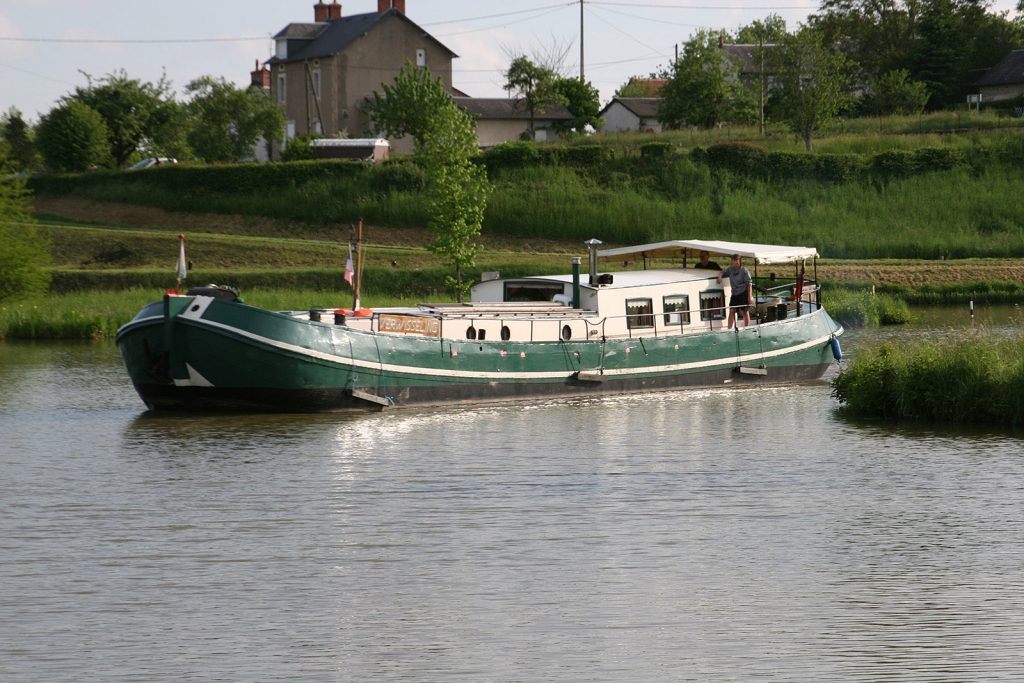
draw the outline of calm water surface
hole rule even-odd
[[[0,345],[0,682],[341,681],[965,681],[1024,679],[1024,439],[1020,433],[852,423],[838,416],[827,384],[744,390],[717,390],[459,411],[426,410],[358,416],[153,417],[144,413],[111,344]],[[869,332],[843,341],[853,353]]]

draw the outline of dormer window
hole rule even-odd
[[[287,39],[278,39],[276,42],[276,47],[275,56],[279,59],[287,59]]]

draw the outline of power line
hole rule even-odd
[[[205,43],[228,42],[261,41],[271,40],[270,33],[263,36],[241,37],[207,38],[157,39],[117,39],[95,38],[43,38],[0,36],[0,41],[15,42],[46,43],[97,44],[152,44]]]
[[[430,26],[457,23],[462,23],[516,15],[530,13],[552,9],[560,9],[577,3],[564,3],[533,8],[502,13],[457,19],[422,23],[421,26]]]
[[[535,20],[562,10],[570,5],[560,5],[525,18],[513,21],[505,22],[484,27],[449,33],[439,34],[434,37],[441,38],[481,32],[525,22]]]
[[[762,10],[766,11],[789,10],[807,10],[806,6],[780,6],[776,5],[766,6],[710,5],[670,4],[637,3],[619,2],[610,2],[599,0],[588,0],[587,4],[603,6],[617,6],[634,8],[657,9],[690,10]]]

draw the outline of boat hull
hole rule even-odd
[[[295,412],[380,409],[391,407],[518,401],[549,397],[573,397],[718,386],[809,381],[820,377],[833,361],[831,338],[843,330],[821,309],[794,318],[745,328],[628,339],[597,339],[561,342],[460,340],[416,335],[379,333],[301,319],[236,303],[201,297],[168,297],[147,307],[118,333],[117,342],[136,390],[149,408],[160,410],[265,411]]]

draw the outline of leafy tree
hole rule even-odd
[[[382,84],[382,93],[374,92],[365,105],[365,110],[369,116],[372,126],[389,138],[411,136],[417,144],[422,145],[428,132],[433,127],[440,112],[452,104],[451,96],[432,76],[428,69],[415,66],[412,62],[407,60],[392,84]]]
[[[774,56],[778,87],[772,96],[777,98],[782,117],[792,130],[801,136],[808,151],[812,150],[814,133],[828,123],[853,100],[848,93],[851,80],[852,65],[842,53],[831,50],[823,44],[820,34],[808,27],[799,32],[788,36],[783,40]]]
[[[177,106],[173,99],[169,84],[164,78],[156,84],[146,83],[128,77],[126,71],[121,71],[109,74],[94,82],[91,76],[86,74],[88,85],[84,88],[79,87],[70,98],[89,106],[102,116],[107,126],[110,148],[110,154],[115,165],[120,169],[141,149],[145,148],[155,154],[174,152],[166,138],[174,139],[176,132],[181,130]]]
[[[516,93],[521,99],[529,115],[528,133],[531,140],[536,140],[535,125],[536,115],[543,113],[552,107],[567,104],[567,100],[559,91],[556,85],[557,77],[552,70],[534,63],[524,55],[514,58],[506,74],[505,90]]]
[[[557,77],[555,83],[555,89],[566,102],[566,107],[573,116],[572,120],[558,123],[555,127],[562,131],[575,130],[581,133],[587,125],[597,130],[601,122],[598,116],[600,109],[600,98],[598,90],[590,83],[581,81],[577,78]]]
[[[280,141],[283,137],[285,124],[284,115],[265,93],[254,89],[241,89],[227,82],[221,77],[204,76],[190,82],[185,89],[192,96],[185,109],[197,123],[187,133],[188,142],[198,158],[209,163],[241,161],[252,157],[254,146],[261,137],[267,142]]]
[[[49,169],[60,172],[79,172],[108,164],[110,160],[109,132],[102,116],[89,106],[75,99],[70,99],[57,106],[42,118],[37,128],[36,143],[46,165]]]
[[[908,67],[910,55],[916,40],[917,23],[923,0],[823,0],[819,13],[810,18],[810,24],[822,37],[823,43],[840,45],[853,62],[859,65],[867,79],[874,78],[892,70]]]
[[[23,178],[16,178],[14,161],[10,156],[10,150],[6,143],[0,141],[0,243],[4,244],[0,252],[0,301],[16,296],[44,293],[49,285],[51,256],[49,245],[36,229],[32,215],[29,195]]]
[[[428,178],[427,193],[430,210],[428,226],[436,237],[427,249],[447,260],[455,273],[446,280],[460,302],[470,286],[463,279],[466,270],[473,265],[478,248],[473,240],[479,235],[490,188],[484,167],[473,162],[473,157],[478,153],[475,125],[471,117],[456,105],[439,79],[432,78],[427,70],[406,62],[393,84],[383,86],[383,93],[374,92],[369,105],[371,121],[390,136],[411,135],[414,141],[414,154]]]
[[[658,118],[667,128],[679,128],[686,124],[695,125],[711,128],[722,121],[746,118],[750,103],[739,80],[738,66],[730,61],[725,52],[718,47],[718,36],[702,29],[684,45],[683,55],[672,66],[669,79],[661,92],[662,101],[659,106]]]
[[[878,116],[895,114],[908,115],[920,114],[928,100],[927,86],[922,82],[910,79],[909,72],[903,69],[888,72],[873,81],[869,93],[861,100],[861,110],[867,115]]]
[[[9,158],[16,169],[27,170],[33,167],[35,163],[35,153],[29,134],[29,128],[18,109],[12,107],[0,120],[0,137],[8,144]]]

